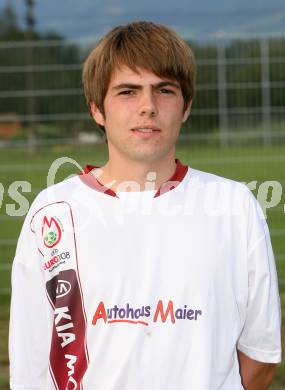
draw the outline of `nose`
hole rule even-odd
[[[158,112],[157,104],[156,103],[155,98],[152,91],[144,91],[141,96],[139,107],[139,114],[142,116],[156,116]]]

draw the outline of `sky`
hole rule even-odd
[[[180,0],[133,0],[129,1],[123,0],[35,0],[34,14],[35,14],[37,28],[42,32],[52,31],[57,32],[70,39],[98,39],[111,28],[116,25],[126,23],[133,20],[148,20],[168,25],[173,28],[185,38],[192,38],[199,39],[215,37],[250,36],[285,35],[285,0]],[[20,21],[24,23],[25,7],[25,0],[0,0],[0,9],[8,2],[14,6]]]

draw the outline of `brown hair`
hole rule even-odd
[[[185,108],[194,95],[195,91],[195,79],[196,69],[194,56],[189,46],[172,30],[162,25],[144,21],[138,21],[114,28],[105,35],[91,52],[84,63],[82,80],[87,104],[90,109],[90,102],[94,102],[104,116],[104,101],[107,91],[112,73],[117,68],[124,64],[137,73],[139,67],[140,68],[150,71],[160,77],[169,77],[179,82],[181,87]]]

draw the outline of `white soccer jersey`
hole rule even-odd
[[[12,294],[10,331],[11,388],[25,390],[37,389],[134,390],[242,390],[236,348],[257,361],[275,363],[280,361],[280,308],[276,270],[266,222],[255,199],[245,185],[184,166],[178,160],[175,175],[157,191],[119,192],[107,191],[95,178],[96,169],[87,168],[86,174],[69,179],[46,189],[37,196],[25,220],[17,247],[12,274]]]

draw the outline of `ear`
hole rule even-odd
[[[90,111],[92,115],[93,118],[98,125],[105,126],[105,119],[103,115],[95,103],[96,102],[92,102],[94,101],[90,102]]]
[[[188,104],[183,114],[183,118],[182,120],[183,124],[188,118],[191,110],[192,103],[192,99],[191,99]]]

